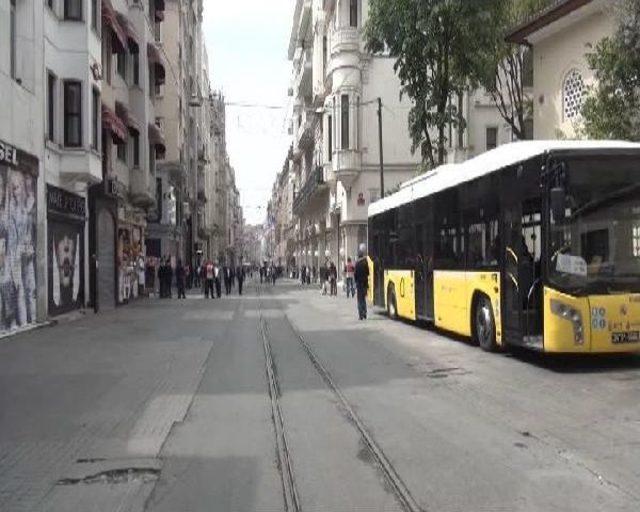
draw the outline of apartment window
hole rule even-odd
[[[341,149],[349,149],[349,95],[342,95],[341,98]]]
[[[126,163],[126,151],[127,145],[126,147],[126,142],[121,142],[117,144],[117,157],[121,162]]]
[[[122,51],[124,52],[118,52],[117,55],[117,72],[125,81],[126,79],[126,52]]]
[[[486,151],[491,150],[497,148],[498,127],[486,127]]]
[[[524,87],[534,87],[534,71],[533,52],[533,48],[527,48],[523,50],[522,61],[523,59],[523,72],[522,70],[523,79],[522,77]]]
[[[333,145],[333,116],[329,114],[328,119],[328,161],[330,162],[332,161]]]
[[[56,76],[49,72],[47,75],[47,139],[51,141],[55,141],[55,128],[56,84]]]
[[[81,21],[82,19],[82,0],[64,0],[64,19],[68,20]]]
[[[360,0],[350,0],[350,26],[353,27],[358,27],[358,1]]]
[[[102,56],[104,64],[104,73],[106,80],[107,84],[111,85],[112,63],[111,41],[111,37],[103,37],[102,42],[103,55]]]
[[[10,73],[12,78],[16,79],[17,46],[16,25],[16,0],[11,0],[10,5]]]
[[[99,0],[91,0],[91,26],[94,30],[98,31],[98,23],[99,15],[98,11],[99,7]]]
[[[524,120],[524,140],[533,140],[534,138],[534,122],[532,118],[531,118]]]
[[[100,106],[100,93],[97,88],[92,88],[92,134],[91,145],[93,149],[98,150],[99,148]]]
[[[132,54],[133,66],[133,84],[135,85],[139,85],[139,64],[140,62],[139,57],[139,53],[137,52]]]
[[[566,75],[563,85],[563,111],[565,120],[571,120],[579,116],[587,91],[582,75],[578,70],[574,69]]]
[[[82,91],[81,82],[77,81],[66,81],[64,85],[64,145],[68,147],[80,147],[82,143]]]
[[[140,167],[140,142],[139,135],[138,131],[134,130],[130,130],[130,134],[132,143],[133,155],[133,163],[134,167]]]

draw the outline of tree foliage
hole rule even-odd
[[[461,111],[452,104],[468,90],[477,88],[491,62],[486,48],[492,48],[495,37],[496,22],[503,0],[370,0],[369,15],[365,28],[365,37],[368,50],[377,53],[387,53],[395,59],[394,68],[401,82],[401,95],[407,95],[413,102],[409,115],[409,129],[412,140],[412,151],[420,150],[423,160],[432,166],[445,163],[448,125],[465,129],[465,121]]]
[[[583,125],[581,130],[586,137],[597,139],[616,139],[640,141],[640,0],[617,0],[618,18],[618,26],[614,34],[601,40],[587,56],[588,63],[595,73],[596,84],[591,90],[582,109]]]

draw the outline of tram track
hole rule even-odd
[[[337,410],[355,430],[360,440],[369,452],[374,463],[388,487],[392,492],[400,508],[406,512],[427,512],[417,502],[408,487],[367,426],[350,402],[327,367],[318,356],[311,345],[299,332],[281,307],[283,318],[306,357],[335,399]],[[286,425],[280,404],[281,392],[277,369],[272,353],[268,322],[263,314],[262,293],[261,287],[256,286],[259,311],[259,333],[265,355],[265,364],[272,409],[278,464],[281,473],[286,511],[303,511],[299,494],[297,489],[292,455],[287,442]]]

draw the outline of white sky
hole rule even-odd
[[[204,12],[203,31],[210,59],[210,78],[213,89],[222,89],[227,102],[248,103],[266,105],[288,105],[287,91],[291,74],[291,65],[287,58],[287,52],[295,0],[204,0]],[[262,223],[266,216],[266,208],[275,176],[282,168],[291,139],[286,132],[286,110],[272,110],[261,108],[242,108],[227,105],[227,148],[231,163],[236,172],[236,181],[239,188],[246,221],[250,224]]]

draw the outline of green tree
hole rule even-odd
[[[593,139],[616,139],[640,141],[640,0],[617,0],[618,25],[614,34],[599,41],[592,52],[587,54],[588,63],[595,74],[596,85],[592,87],[582,109],[583,123],[580,133]]]
[[[428,162],[432,167],[445,162],[448,125],[465,129],[465,122],[460,108],[455,107],[455,103],[467,90],[476,88],[480,83],[488,62],[486,49],[492,45],[496,28],[495,22],[503,0],[370,0],[369,15],[365,28],[365,37],[368,50],[374,53],[387,53],[395,59],[394,68],[401,82],[401,94],[409,97],[413,104],[409,114],[409,129],[412,140],[412,151],[420,150],[423,161]]]

